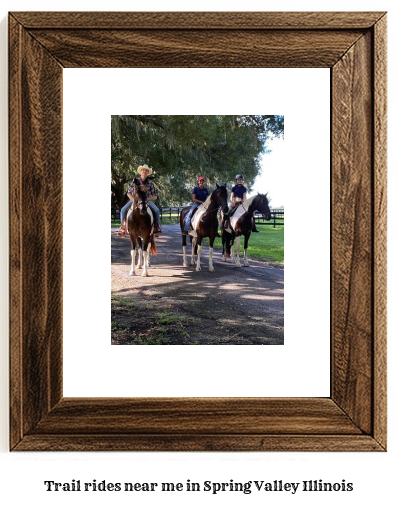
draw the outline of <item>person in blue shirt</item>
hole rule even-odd
[[[192,192],[192,199],[193,203],[185,219],[185,225],[182,234],[187,236],[189,229],[193,212],[200,204],[204,203],[209,195],[208,188],[204,187],[205,179],[204,177],[200,176],[197,181],[199,186],[195,186]]]
[[[241,204],[246,200],[246,194],[247,190],[245,186],[243,185],[243,181],[244,179],[242,174],[237,174],[236,177],[236,185],[232,188],[231,193],[231,204],[232,208],[233,208]]]
[[[231,207],[230,211],[240,205],[246,200],[246,196],[247,190],[243,184],[244,178],[242,174],[236,174],[236,184],[231,190]],[[256,227],[256,226],[254,221],[252,232],[259,232]],[[226,228],[228,228],[228,224],[226,224]]]

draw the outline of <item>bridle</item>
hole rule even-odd
[[[219,195],[215,193],[218,205],[216,209],[217,212],[219,208],[220,207],[227,207],[227,202],[226,198],[224,203],[221,202],[221,188],[223,187],[220,187],[216,190],[219,191]]]
[[[137,209],[140,209],[142,212],[144,208],[143,206],[144,204],[146,208],[147,206],[147,201],[145,200],[141,200],[137,201]]]

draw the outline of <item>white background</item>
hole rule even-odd
[[[3,505],[71,505],[107,505],[111,502],[119,506],[164,504],[201,506],[204,500],[209,505],[277,505],[327,506],[340,505],[393,505],[396,459],[396,370],[393,366],[396,359],[396,347],[394,338],[396,331],[395,313],[390,302],[396,300],[395,268],[391,260],[388,267],[389,287],[389,406],[389,436],[387,453],[158,453],[45,453],[17,454],[8,452],[8,327],[7,192],[7,75],[5,71],[7,63],[7,34],[6,11],[33,10],[32,2],[6,0],[3,5],[0,29],[2,50],[0,56],[3,71],[1,77],[0,123],[1,127],[0,210],[1,214],[0,285],[1,330],[0,337],[0,497]],[[198,482],[209,480],[222,482],[254,480],[296,482],[319,479],[330,482],[339,482],[343,479],[354,484],[353,493],[296,493],[260,493],[249,495],[238,493],[211,494],[207,493],[100,493],[45,493],[44,480],[69,481],[73,479],[119,482],[185,482],[189,479]],[[93,7],[97,10],[241,10],[241,3],[212,1],[190,2],[167,1],[125,2],[115,0],[111,3],[97,1]],[[328,1],[318,2],[301,0],[299,10],[389,10],[389,47],[396,47],[396,6],[391,0],[378,2]],[[297,10],[298,5],[291,1],[268,2],[246,0],[244,10]],[[391,113],[389,119],[389,167],[396,167],[396,119]],[[393,225],[396,215],[396,186],[395,171],[389,171],[389,223]],[[389,111],[396,111],[395,94],[395,58],[390,50],[389,73]],[[55,4],[59,10],[93,10],[89,2],[72,0]],[[389,259],[396,259],[396,254],[392,226],[389,226]],[[34,5],[35,10],[54,10],[55,5],[48,1],[37,1]]]
[[[64,396],[329,396],[330,262],[330,148],[330,69],[65,69],[63,74],[64,86],[64,206]],[[283,183],[284,204],[286,212],[285,243],[285,346],[196,347],[176,346],[119,347],[110,345],[110,245],[109,224],[110,114],[232,114],[237,111],[250,113],[285,114],[285,160],[277,168]],[[89,206],[76,205],[76,173],[83,189],[96,189]],[[305,230],[305,209],[322,210],[310,216],[310,224]],[[317,117],[316,130],[306,131],[306,120]],[[96,214],[87,237],[87,228],[91,223],[87,214],[92,210]],[[271,197],[272,187],[261,189]],[[309,260],[303,241],[312,253]],[[249,94],[241,92],[249,82]]]

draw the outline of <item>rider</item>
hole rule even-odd
[[[153,171],[146,163],[142,166],[139,166],[137,171],[140,175],[139,179],[141,183],[146,189],[146,196],[147,202],[154,214],[154,232],[155,236],[158,236],[162,233],[160,225],[160,211],[153,201],[157,199],[158,195],[153,182],[146,177],[151,175]],[[128,188],[127,194],[130,200],[121,210],[120,214],[121,226],[118,232],[119,237],[120,236],[126,237],[126,221],[125,217],[133,202],[132,185]]]
[[[244,178],[242,174],[237,174],[235,178],[236,180],[236,185],[232,187],[231,194],[231,207],[228,214],[234,209],[238,206],[242,204],[246,199],[247,188],[243,184]],[[254,220],[252,232],[259,232],[257,229]],[[228,224],[226,223],[226,228],[228,228]],[[225,223],[227,219],[225,218]]]
[[[204,187],[205,179],[202,175],[197,179],[198,185],[193,188],[192,195],[192,199],[193,203],[189,211],[186,216],[185,221],[184,229],[182,233],[183,235],[187,235],[189,230],[190,225],[193,212],[200,204],[204,203],[207,198],[209,194],[208,189]]]

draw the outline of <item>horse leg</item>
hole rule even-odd
[[[232,263],[235,263],[235,250],[236,248],[235,241],[233,238],[230,242],[230,246],[231,260]]]
[[[149,252],[148,250],[144,248],[143,253],[143,266],[142,277],[147,277],[148,275],[148,268]]]
[[[135,266],[136,251],[134,246],[131,251],[131,266],[129,274],[131,276],[135,276],[136,274],[135,270],[136,264]]]
[[[210,238],[209,255],[209,271],[212,272],[214,271],[213,262],[213,246],[215,238],[216,237]]]
[[[138,251],[139,255],[138,266],[140,268],[142,268],[143,263],[142,248],[142,242],[141,238],[138,238],[137,243],[138,241]]]
[[[225,262],[226,262],[226,255],[225,245],[226,237],[225,239],[225,234],[223,231],[222,236],[222,261]]]
[[[235,262],[236,267],[241,267],[240,258],[239,256],[240,252],[240,240],[241,236],[237,236],[235,240],[236,255]]]
[[[201,244],[201,239],[200,242],[197,246],[197,258],[196,267],[196,271],[201,271],[200,258],[202,249]]]
[[[249,267],[249,264],[247,259],[248,243],[250,235],[249,233],[248,235],[244,237],[244,267]]]
[[[195,249],[197,241],[197,238],[193,238],[191,244],[192,248],[191,255],[191,263],[189,264],[194,265],[195,263]]]
[[[182,235],[182,239],[183,257],[183,266],[186,267],[188,266],[188,263],[186,253],[186,235]]]
[[[146,247],[147,257],[147,267],[150,267],[150,260],[151,242],[151,237],[149,234],[149,239],[147,240],[148,242]]]

